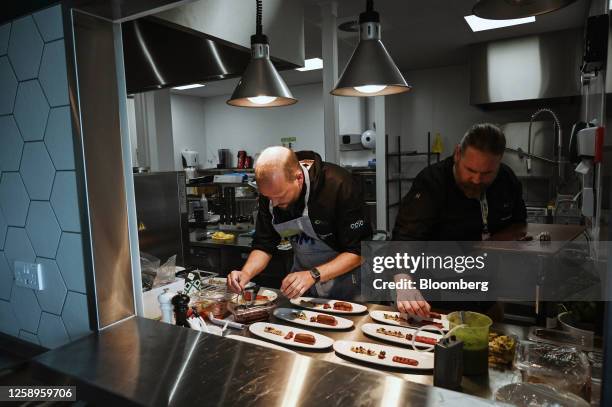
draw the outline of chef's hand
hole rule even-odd
[[[396,305],[399,312],[403,314],[410,314],[422,317],[428,317],[431,308],[430,304],[425,301],[419,290],[398,290]]]
[[[301,271],[297,272],[293,272],[287,275],[283,280],[281,286],[281,291],[287,298],[291,299],[299,297],[307,291],[311,286],[315,284],[315,281],[309,271]]]
[[[238,270],[233,270],[227,277],[227,285],[230,290],[235,293],[241,293],[244,289],[244,288],[249,282],[251,278],[249,274],[245,272]]]

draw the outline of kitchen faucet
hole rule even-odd
[[[536,117],[543,113],[549,113],[553,118],[556,132],[557,148],[558,146],[557,155],[557,159],[556,163],[558,167],[558,176],[560,181],[563,177],[562,154],[562,132],[560,122],[557,115],[551,109],[545,108],[538,109],[531,117],[529,124],[528,139],[527,156],[526,160],[527,166],[527,172],[530,173],[531,171],[531,160],[532,156],[531,151],[531,138],[532,124]]]

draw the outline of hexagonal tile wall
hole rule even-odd
[[[31,201],[29,211],[26,223],[26,230],[36,254],[41,257],[51,258],[55,258],[61,234],[61,229],[49,202]]]
[[[10,22],[6,24],[0,26],[0,56],[2,55],[6,55],[8,51],[8,46],[11,26]]]
[[[5,116],[0,116],[0,146],[3,146],[0,149],[0,170],[5,172],[10,171],[19,171],[20,162],[24,143],[18,129],[15,121],[12,115]]]
[[[14,271],[14,262],[18,260],[26,262],[34,262],[36,258],[36,255],[24,228],[20,228],[8,227],[7,238],[4,252],[10,268]]]
[[[67,289],[59,270],[58,266],[54,260],[41,258],[37,258],[36,262],[41,264],[42,266],[43,283],[44,289],[40,291],[34,291],[37,297],[42,310],[56,314],[60,314],[67,294]]]
[[[5,219],[4,214],[3,216],[1,209],[0,211],[0,250],[3,250],[5,242],[6,234],[8,226]]]
[[[44,312],[42,314],[38,331],[38,337],[42,346],[52,349],[64,345],[70,341],[67,331],[60,317]]]
[[[17,318],[18,324],[21,329],[31,332],[37,332],[40,320],[41,310],[33,290],[15,285],[12,292],[11,303],[14,313]]]
[[[9,301],[0,300],[0,332],[16,337],[19,333],[19,329],[16,317]]]
[[[22,158],[20,172],[30,198],[33,200],[49,200],[53,184],[55,173],[55,169],[43,142],[25,143]]]
[[[47,122],[48,114],[50,109],[48,103],[41,87],[37,79],[19,83],[13,112],[22,136],[25,141],[32,141],[43,140],[45,128]]]
[[[78,198],[76,186],[76,177],[74,171],[57,171],[55,179],[51,199],[51,203],[61,227],[63,231],[73,232],[77,233],[81,231],[79,212]]]
[[[22,329],[19,333],[19,338],[26,341],[33,343],[40,346],[40,342],[36,334],[27,331]]]
[[[0,115],[9,114],[13,112],[14,105],[17,88],[17,80],[11,67],[7,57],[5,56],[0,57],[0,89],[3,89],[0,93]]]
[[[56,260],[59,267],[60,271],[69,290],[84,293],[86,292],[82,242],[81,235],[74,233],[62,233],[57,253]]]
[[[63,30],[61,10],[61,6],[57,5],[37,12],[32,15],[38,28],[45,42],[52,41],[63,37]]]
[[[75,166],[74,158],[73,137],[70,115],[70,108],[68,106],[64,107],[52,108],[50,112],[44,138],[45,144],[50,155],[54,165],[57,170],[74,170]]]
[[[6,300],[10,300],[10,298],[14,280],[13,273],[4,254],[4,252],[0,252],[0,299]]]
[[[53,42],[45,44],[42,59],[40,71],[38,77],[48,101],[52,107],[66,105],[69,103],[68,96],[68,88],[66,62],[66,58],[64,44],[64,40],[58,40]]]
[[[8,55],[17,76],[20,81],[31,79],[36,77],[38,73],[44,43],[38,32],[33,19],[30,15],[13,21],[9,43]]]
[[[89,324],[89,318],[86,295],[69,291],[62,313],[62,318],[71,339],[74,340],[90,333]]]
[[[0,206],[6,221],[9,226],[25,226],[26,219],[30,200],[20,174],[11,172],[12,173],[3,173],[0,182]]]

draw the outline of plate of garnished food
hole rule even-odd
[[[326,336],[313,332],[299,328],[264,322],[258,322],[249,326],[249,331],[253,334],[260,337],[283,345],[309,349],[326,349],[333,345],[334,340]]]
[[[439,330],[448,331],[449,327],[449,320],[442,318],[424,318],[409,314],[401,314],[400,312],[394,311],[373,310],[369,312],[371,318],[376,321],[386,324],[407,327],[418,328],[422,328],[425,330],[432,330],[436,332]]]
[[[289,308],[278,308],[273,311],[274,316],[280,319],[297,324],[316,328],[327,329],[334,329],[339,330],[351,328],[353,325],[353,321],[340,317],[327,314],[304,310]]]
[[[321,298],[305,297],[298,297],[289,301],[294,305],[311,310],[331,313],[346,314],[358,314],[367,311],[367,307],[361,304],[345,301]]]
[[[394,368],[405,369],[432,370],[434,366],[434,357],[433,353],[416,351],[392,346],[363,342],[339,340],[335,342],[333,346],[335,351],[339,354],[363,362],[370,363]]]

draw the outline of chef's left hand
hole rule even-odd
[[[281,286],[281,291],[287,298],[291,299],[299,297],[305,293],[311,286],[315,284],[315,281],[309,271],[300,271],[298,272],[293,272],[283,279]]]

